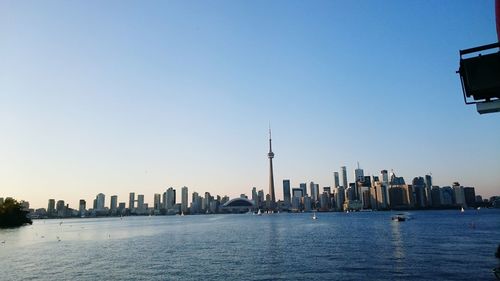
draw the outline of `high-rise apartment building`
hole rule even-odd
[[[137,209],[142,211],[145,210],[144,201],[144,195],[140,194],[137,197]]]
[[[290,180],[288,179],[284,179],[283,182],[283,195],[285,206],[290,207],[291,203],[290,185]]]
[[[315,184],[314,182],[310,182],[310,189],[311,199],[313,203],[319,201],[319,184]]]
[[[118,195],[112,195],[110,198],[110,210],[114,211],[117,210],[118,205],[117,196]]]
[[[80,199],[79,202],[79,212],[80,216],[83,216],[85,214],[86,210],[86,201],[82,199]]]
[[[154,206],[153,204],[154,210],[158,213],[160,211],[161,207],[161,194],[156,193],[155,195],[154,193]]]
[[[184,186],[181,190],[181,212],[186,213],[187,213],[188,209],[188,187]]]
[[[302,195],[303,197],[308,196],[307,189],[307,184],[305,183],[300,183],[300,185],[299,186],[302,191]]]
[[[105,195],[103,193],[99,193],[96,197],[96,205],[95,209],[100,211],[104,210],[105,200]]]
[[[169,210],[173,208],[173,207],[176,203],[176,190],[171,187],[167,189],[166,194],[166,209]]]
[[[476,198],[475,191],[474,187],[464,187],[463,189],[465,202],[468,207],[472,207],[476,205]]]
[[[457,205],[461,206],[465,206],[465,198],[463,186],[462,186],[457,182],[456,181],[453,185],[452,189],[453,189],[455,201],[454,203]]]
[[[341,166],[342,178],[343,188],[346,189],[350,186],[348,186],[347,171],[346,166]]]
[[[135,208],[135,194],[134,192],[130,192],[129,197],[129,209],[132,210]]]
[[[48,201],[48,205],[47,212],[49,217],[55,215],[55,199],[49,199]]]
[[[340,183],[339,178],[339,174],[338,172],[334,172],[334,188],[338,188]]]
[[[259,208],[259,199],[256,187],[253,187],[252,190],[252,200],[256,208]]]
[[[388,187],[389,183],[389,178],[388,171],[386,170],[382,170],[381,173],[380,179],[382,182],[383,183],[387,185]]]
[[[357,165],[357,167],[354,171],[354,174],[355,182],[363,182],[364,180],[364,173],[363,169],[361,169],[358,161]]]
[[[432,206],[432,176],[430,175],[425,175],[425,187],[426,203],[427,206]]]

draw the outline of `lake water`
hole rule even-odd
[[[318,220],[311,220],[312,214],[230,215],[171,216],[49,220],[36,220],[33,225],[15,229],[0,230],[0,280],[7,280],[373,280],[495,280],[492,270],[497,264],[494,253],[500,241],[500,210],[484,210],[477,211],[423,211],[407,212],[411,219],[404,222],[391,222],[392,212],[342,213],[318,213]]]

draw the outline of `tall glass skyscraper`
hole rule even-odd
[[[350,186],[348,186],[347,173],[346,166],[342,166],[341,169],[343,180],[343,185],[344,189],[346,189]]]
[[[134,209],[135,199],[135,193],[133,192],[132,191],[129,195],[129,209],[132,210]]]
[[[300,188],[302,191],[302,196],[304,197],[308,196],[307,189],[307,184],[305,183],[300,183]]]
[[[290,186],[290,180],[288,179],[284,179],[283,182],[283,196],[285,205],[288,207],[291,205],[291,201]]]
[[[181,190],[181,211],[184,213],[186,213],[188,209],[188,187],[184,186]]]
[[[339,180],[339,174],[338,172],[334,172],[334,188],[338,188],[340,183]]]

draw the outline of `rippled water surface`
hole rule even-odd
[[[172,216],[50,220],[38,220],[31,226],[14,229],[0,230],[0,280],[244,280],[495,280],[491,270],[498,264],[493,254],[500,241],[500,210],[482,210],[478,211],[418,211],[406,213],[413,219],[400,223],[391,221],[392,212],[348,213],[318,213],[318,220],[311,220],[311,214],[235,215]]]

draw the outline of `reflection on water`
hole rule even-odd
[[[393,254],[395,262],[395,271],[398,272],[402,273],[404,269],[405,257],[405,250],[403,244],[403,237],[401,231],[401,226],[402,228],[401,222],[396,221],[392,221],[391,226],[392,239],[391,239],[393,247]]]

